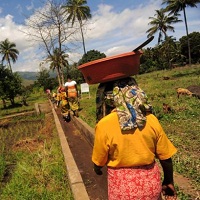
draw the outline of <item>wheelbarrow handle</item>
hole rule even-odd
[[[154,36],[152,36],[149,38],[143,43],[133,50],[133,52],[137,51],[149,43],[154,39]]]

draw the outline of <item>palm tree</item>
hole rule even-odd
[[[196,4],[199,3],[200,3],[200,0],[180,0],[182,1],[178,0],[163,0],[163,3],[161,4],[167,4],[166,11],[169,11],[170,14],[176,14],[183,10],[184,15],[184,19],[185,23],[186,31],[188,42],[188,51],[189,61],[189,65],[191,65],[191,58],[190,43],[188,33],[187,19],[186,14],[186,8],[187,6],[192,7],[197,7]]]
[[[85,5],[87,4],[87,0],[68,0],[67,4],[64,6],[63,7],[68,16],[67,17],[67,22],[70,22],[71,20],[72,26],[73,26],[76,20],[78,20],[80,27],[81,33],[83,44],[84,54],[86,54],[85,44],[83,32],[82,26],[83,28],[83,21],[91,18],[91,15],[89,6]]]
[[[150,37],[156,33],[159,32],[158,40],[158,44],[162,41],[163,33],[165,37],[166,40],[167,35],[167,31],[169,30],[174,32],[174,27],[170,25],[174,23],[176,23],[181,21],[182,20],[178,20],[178,15],[170,15],[172,14],[165,15],[164,9],[159,9],[161,10],[156,10],[156,14],[154,16],[156,17],[150,17],[148,18],[152,20],[149,23],[150,26],[151,24],[151,28],[147,30],[147,33],[149,33],[147,37]]]
[[[66,53],[63,51],[60,52],[59,48],[55,48],[57,49],[54,49],[53,54],[48,56],[46,60],[44,61],[46,62],[50,62],[50,69],[54,70],[52,71],[56,70],[57,72],[59,85],[63,85],[64,83],[64,74],[63,76],[64,67],[67,67],[68,65],[68,60],[67,62],[68,54],[64,54]]]
[[[19,52],[16,48],[16,44],[12,42],[11,42],[7,39],[6,39],[0,43],[0,55],[1,53],[3,55],[2,59],[2,63],[6,60],[8,63],[10,71],[12,72],[11,63],[11,59],[13,63],[15,63],[18,57]]]

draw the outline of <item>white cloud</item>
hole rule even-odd
[[[9,15],[8,15],[4,18],[0,18],[0,41],[4,41],[8,37],[9,41],[13,42],[16,44],[16,48],[19,50],[19,54],[18,59],[16,63],[12,64],[12,67],[13,71],[30,71],[37,71],[38,65],[34,64],[40,62],[39,59],[39,55],[37,58],[34,53],[36,51],[37,45],[37,44],[27,40],[27,36],[20,30],[25,30],[26,28],[25,26],[16,24],[13,20],[13,16]]]
[[[26,7],[27,10],[29,11],[35,8],[34,7],[33,1],[31,1],[31,5],[27,6]]]
[[[92,47],[96,49],[104,52],[107,56],[116,54],[117,53],[123,53],[124,51],[128,51],[133,50],[133,48],[137,46],[146,39],[148,27],[149,17],[154,15],[155,10],[159,8],[160,4],[158,4],[158,1],[153,1],[149,3],[151,4],[140,5],[136,8],[132,9],[127,8],[119,12],[115,12],[112,6],[103,4],[99,5],[98,10],[93,13],[93,17],[87,29],[87,38],[86,42]]]
[[[98,10],[92,13],[92,19],[88,23],[85,34],[86,51],[94,49],[104,53],[109,56],[125,52],[131,51],[146,40],[147,35],[146,31],[150,28],[148,25],[150,17],[154,16],[155,10],[160,9],[160,1],[155,1],[151,0],[146,4],[137,5],[139,7],[129,8],[119,11],[115,11],[114,6],[103,4],[98,5]],[[0,19],[0,41],[4,41],[7,37],[10,41],[15,42],[20,53],[19,57],[16,63],[12,65],[13,71],[39,71],[39,65],[44,55],[38,53],[38,45],[36,42],[26,40],[26,36],[19,30],[26,30],[26,26],[22,25],[16,24],[12,15],[8,15],[5,17]],[[200,31],[200,20],[199,7],[197,8],[187,9],[188,24],[189,32]],[[82,45],[80,42],[78,50],[77,50],[72,53],[68,53],[70,62],[77,62],[82,57],[83,51]],[[184,35],[185,35],[185,28],[184,21],[175,25],[175,33],[169,33],[178,39]],[[157,38],[155,37],[154,41],[148,45],[153,46],[157,43]],[[31,9],[31,7],[27,7],[27,9]],[[33,6],[32,2],[30,6]],[[2,11],[0,7],[0,13]]]
[[[19,13],[22,13],[22,7],[19,3],[16,7]]]
[[[15,42],[19,50],[23,50],[23,48],[27,47],[27,43],[25,41],[25,36],[20,30],[23,26],[16,24],[15,23],[13,20],[13,16],[9,15],[8,15],[4,18],[0,18],[0,29],[4,30],[0,32],[0,41],[2,41],[6,39],[7,37],[11,42]]]

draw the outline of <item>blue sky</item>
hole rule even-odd
[[[150,28],[148,25],[149,21],[149,17],[153,17],[155,13],[155,10],[159,10],[162,6],[161,4],[162,0],[86,0],[91,9],[92,17],[87,28],[87,32],[85,34],[86,50],[88,51],[94,49],[104,53],[109,56],[131,51],[147,39],[146,31]],[[42,60],[41,55],[37,52],[38,45],[25,39],[25,36],[18,29],[25,29],[25,18],[34,15],[34,10],[43,5],[41,2],[46,0],[0,0],[0,41],[4,41],[7,37],[10,41],[15,42],[20,53],[19,57],[16,63],[12,64],[13,71],[39,71],[39,65]],[[188,20],[189,33],[196,31],[200,32],[200,4],[198,4],[198,8],[186,8],[186,12]],[[173,25],[175,28],[175,33],[168,32],[168,35],[175,37],[177,40],[186,34],[184,22]],[[70,60],[75,62],[79,60],[83,53],[81,44],[77,51],[70,54]],[[155,38],[148,46],[155,46],[157,42],[157,35]],[[180,19],[183,20],[183,16],[181,15]]]

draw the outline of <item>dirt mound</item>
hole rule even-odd
[[[188,86],[187,89],[191,92],[197,97],[200,99],[200,86],[196,85],[190,85],[192,86]]]

